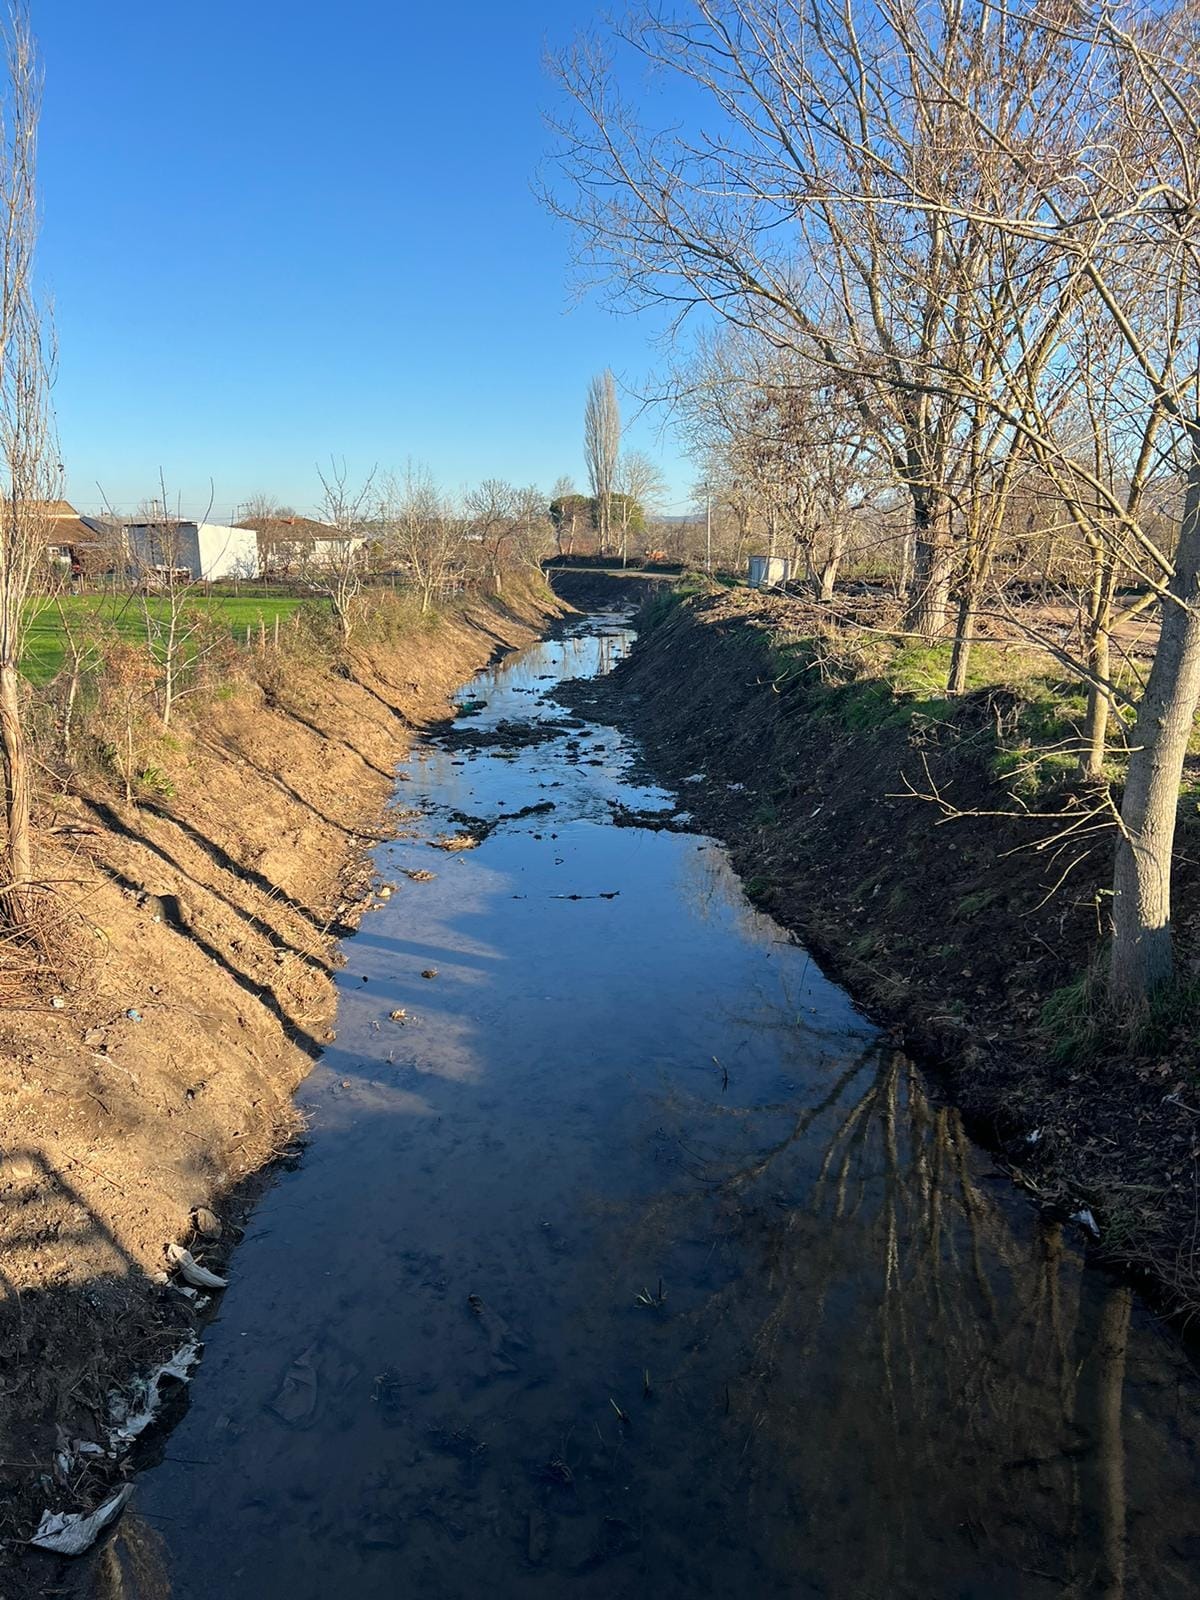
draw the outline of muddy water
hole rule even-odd
[[[680,801],[632,780],[629,752],[612,730],[576,725],[535,743],[527,729],[567,715],[545,696],[554,679],[606,670],[631,635],[596,618],[480,678],[466,693],[486,704],[410,762],[396,804],[417,814],[379,855],[380,877],[399,886],[346,946],[337,1041],[306,1088],[314,1138],[301,1166],[273,1188],[238,1254],[186,1417],[148,1473],[90,1592],[212,1600],[514,1596],[1062,1597],[1187,1596],[1199,1592],[1195,1380],[1179,1352],[1119,1288],[1082,1267],[1070,1235],[1039,1222],[966,1140],[954,1112],[930,1102],[919,1077],[777,926],[750,908],[719,847],[689,832],[613,825],[613,805],[671,816]],[[478,849],[446,853],[429,842],[483,828],[462,818],[495,823]]]

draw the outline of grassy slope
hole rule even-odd
[[[857,646],[819,636],[813,614],[786,600],[735,593],[690,600],[660,599],[632,660],[594,691],[593,712],[634,723],[656,768],[670,781],[703,770],[711,782],[687,794],[703,825],[726,839],[753,897],[801,936],[872,1011],[946,1068],[956,1099],[985,1126],[1038,1197],[1069,1212],[1087,1204],[1100,1220],[1107,1255],[1150,1269],[1180,1303],[1196,1304],[1200,1283],[1192,1242],[1197,1134],[1198,1052],[1191,1018],[1169,1008],[1132,1042],[1105,1030],[1089,1000],[1087,974],[1101,958],[1113,834],[1111,821],[1069,832],[1088,809],[1088,796],[1069,780],[1062,744],[1083,706],[1078,693],[1027,652],[979,653],[972,692],[953,703],[940,694],[942,652],[879,637]],[[1200,848],[1194,796],[1182,803],[1177,902],[1183,965],[1192,969],[1200,948],[1196,861]],[[947,819],[928,797],[935,788],[969,816]]]

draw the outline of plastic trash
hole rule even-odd
[[[135,1008],[130,1008],[125,1011],[125,1015],[131,1022],[140,1023],[143,1019],[141,1013]]]
[[[166,1247],[166,1255],[171,1264],[176,1267],[185,1281],[195,1287],[209,1289],[222,1289],[226,1287],[228,1280],[210,1271],[195,1260],[190,1251],[173,1242]]]
[[[82,1554],[93,1545],[101,1532],[114,1521],[132,1494],[133,1485],[125,1485],[119,1492],[91,1513],[60,1513],[44,1512],[37,1530],[29,1542],[33,1545],[64,1555],[73,1556]]]
[[[285,1373],[279,1389],[265,1408],[287,1426],[299,1429],[308,1427],[314,1419],[318,1402],[318,1379],[316,1346],[311,1346],[295,1358]]]
[[[160,1385],[165,1377],[181,1383],[190,1382],[191,1370],[199,1360],[201,1347],[198,1341],[190,1340],[147,1376],[136,1381],[129,1393],[110,1396],[109,1405],[113,1424],[109,1432],[110,1443],[116,1446],[126,1446],[142,1434],[154,1419],[161,1404]]]

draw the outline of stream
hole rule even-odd
[[[336,1037],[301,1093],[313,1137],[297,1169],[281,1174],[255,1212],[207,1339],[188,1408],[78,1594],[202,1600],[461,1600],[469,1597],[832,1597],[837,1600],[1183,1597],[1200,1594],[1196,1379],[1186,1355],[1121,1285],[1082,1265],[1077,1230],[1041,1220],[966,1136],[959,1119],[783,929],[751,907],[719,844],[687,830],[686,801],[638,780],[635,750],[614,730],[579,722],[551,697],[555,681],[608,671],[633,642],[626,618],[599,614],[485,672],[463,691],[464,715],[415,749],[395,789],[396,838],[376,851],[379,881],[396,886],[345,944]]]

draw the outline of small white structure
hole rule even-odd
[[[258,577],[260,570],[258,539],[254,530],[217,524],[181,521],[150,524],[133,524],[128,527],[129,553],[134,564],[146,575],[208,582],[222,579]]]
[[[789,581],[791,574],[791,562],[780,557],[750,556],[748,564],[748,583],[751,588],[774,587]]]

